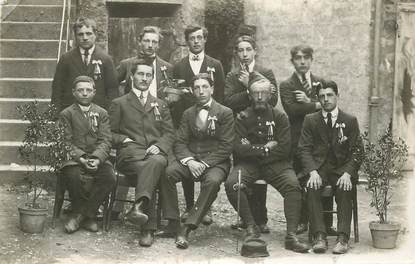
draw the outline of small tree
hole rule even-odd
[[[45,185],[45,177],[39,174],[43,172],[53,173],[58,171],[67,157],[68,145],[64,135],[65,129],[63,124],[55,120],[56,112],[54,105],[50,105],[44,110],[41,109],[38,101],[34,101],[18,107],[17,108],[23,119],[29,122],[24,135],[23,143],[18,149],[22,160],[26,162],[31,167],[27,172],[26,180],[29,188],[27,195],[28,201],[26,205],[32,208],[39,208],[41,205],[36,201],[40,196]],[[46,165],[46,168],[39,165]],[[32,192],[33,197],[29,197]],[[41,151],[42,148],[46,151]]]
[[[367,175],[368,183],[366,190],[371,193],[372,197],[371,198],[370,206],[375,208],[380,223],[388,223],[388,208],[391,202],[392,194],[391,180],[395,179],[399,181],[403,178],[402,169],[407,160],[408,152],[408,147],[402,138],[394,138],[392,133],[391,123],[383,134],[378,136],[375,142],[370,142],[367,131],[363,135],[363,139],[365,147],[365,154],[363,158],[362,171]]]

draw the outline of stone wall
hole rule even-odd
[[[341,94],[340,107],[358,117],[362,130],[366,130],[369,116],[368,102],[370,82],[370,68],[372,43],[371,42],[371,16],[372,0],[366,0],[359,1],[353,0],[293,0],[289,1],[277,0],[245,0],[245,23],[257,26],[258,52],[258,62],[271,67],[279,81],[286,79],[292,74],[293,69],[290,59],[290,48],[297,44],[306,43],[310,45],[315,49],[314,59],[312,70],[315,74],[332,79],[337,82]]]

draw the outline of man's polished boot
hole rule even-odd
[[[326,234],[322,233],[323,232],[318,232],[315,236],[314,244],[312,248],[314,253],[324,253],[327,251],[328,247],[327,239],[326,238]]]
[[[213,223],[213,219],[211,210],[210,208],[202,219],[202,224],[205,225],[211,225]]]
[[[176,237],[178,231],[180,227],[180,221],[178,220],[174,220],[170,219],[168,225],[161,230],[155,233],[155,236],[165,238],[172,238]]]
[[[286,237],[285,238],[285,248],[292,251],[300,253],[305,253],[309,251],[310,247],[307,243],[299,241],[295,233],[287,233]]]
[[[143,247],[149,247],[153,244],[154,240],[154,231],[152,230],[142,230],[141,232],[141,236],[139,240],[139,245]]]
[[[178,249],[187,249],[189,244],[188,242],[188,238],[190,231],[191,233],[191,228],[187,225],[182,225],[177,235],[175,243]]]
[[[125,219],[129,222],[135,225],[140,226],[144,224],[148,221],[148,217],[144,212],[144,201],[140,201],[140,202],[135,203],[129,212],[126,214]]]
[[[333,254],[343,254],[347,253],[348,249],[348,239],[346,235],[342,233],[338,233],[340,234],[338,235],[335,247],[333,249]]]
[[[65,232],[69,233],[70,234],[75,232],[80,228],[80,224],[82,223],[85,218],[82,214],[76,214],[70,217],[70,218],[64,226]]]

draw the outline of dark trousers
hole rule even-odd
[[[322,179],[323,186],[331,185],[334,191],[335,200],[337,205],[337,232],[346,234],[349,238],[352,213],[352,191],[344,191],[336,186],[337,181],[341,175],[338,175],[333,172],[334,167],[325,163],[318,171],[318,172]],[[311,230],[312,234],[319,232],[326,233],[326,225],[323,216],[323,207],[321,197],[322,188],[316,190],[311,188],[307,188],[307,206],[310,224],[311,224]],[[352,187],[356,189],[356,186]]]
[[[149,155],[146,159],[138,161],[121,163],[117,168],[124,174],[125,174],[131,186],[135,186],[135,198],[136,202],[145,201],[145,212],[149,218],[146,224],[142,225],[142,229],[149,230],[157,230],[156,207],[155,191],[158,185],[160,179],[164,173],[167,165],[167,160],[165,156],[161,155]]]
[[[218,167],[212,167],[206,169],[202,176],[200,176],[201,190],[196,202],[189,212],[189,215],[184,224],[189,226],[193,229],[197,227],[208,210],[216,198],[220,188],[221,183],[226,179],[227,171]],[[161,178],[160,186],[163,214],[166,219],[179,220],[178,196],[176,187],[176,183],[185,180],[194,181],[194,177],[191,174],[189,168],[176,161],[167,167],[165,176]]]
[[[86,172],[82,165],[73,165],[65,166],[62,170],[62,174],[70,196],[72,200],[72,209],[75,214],[81,214],[90,218],[95,218],[96,212],[100,206],[108,196],[115,186],[116,180],[112,165],[108,163],[102,163],[96,172]]]
[[[291,168],[279,169],[279,164],[266,165],[259,167],[255,164],[244,162],[240,162],[239,164],[235,165],[225,184],[225,189],[229,200],[233,207],[237,210],[238,196],[238,192],[232,187],[238,182],[238,171],[241,170],[241,179],[242,183],[248,186],[258,179],[263,179],[277,190],[278,190],[284,199],[284,211],[287,223],[287,232],[291,233],[295,232],[300,218],[301,202],[301,192],[299,183],[294,172]],[[239,210],[240,216],[248,225],[255,224],[255,221],[250,208],[246,191],[246,189],[240,192],[240,206]]]

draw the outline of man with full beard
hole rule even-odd
[[[234,148],[234,167],[225,184],[226,192],[229,200],[234,208],[238,209],[238,188],[240,188],[239,214],[243,221],[247,224],[246,239],[260,237],[260,233],[253,217],[247,198],[247,186],[259,179],[263,179],[279,191],[284,198],[284,209],[287,225],[287,234],[285,238],[285,248],[297,252],[304,253],[309,250],[309,245],[299,241],[295,233],[299,222],[301,206],[301,189],[293,169],[289,153],[291,145],[289,121],[285,114],[269,105],[268,101],[271,97],[271,82],[260,74],[255,72],[250,75],[249,88],[249,95],[251,99],[251,106],[246,109],[244,117],[236,121],[235,129],[236,133]],[[241,179],[240,185],[238,182],[239,174]]]

